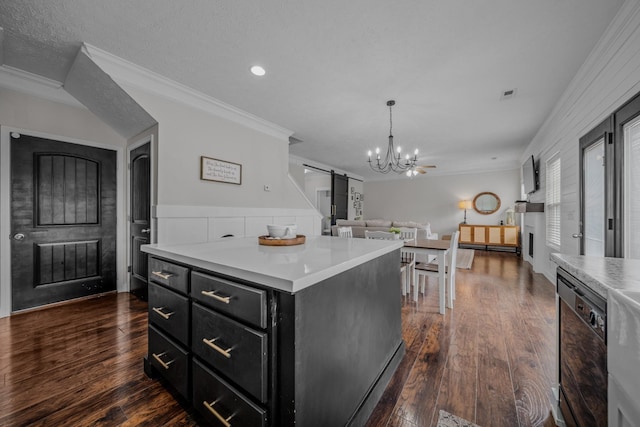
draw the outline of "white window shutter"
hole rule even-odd
[[[560,231],[561,217],[560,203],[561,199],[561,163],[559,154],[554,156],[546,162],[546,204],[545,208],[546,216],[546,239],[548,244],[558,247],[560,247],[561,243]]]

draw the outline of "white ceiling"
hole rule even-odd
[[[318,0],[314,1],[276,0],[193,0],[188,2],[171,0],[1,0],[0,5],[0,60],[7,65],[63,83],[83,41],[295,132],[293,136],[304,141],[290,146],[290,153],[371,179],[391,178],[370,172],[365,158],[368,148],[386,147],[389,124],[387,100],[395,99],[393,126],[396,144],[408,149],[420,149],[420,163],[439,166],[428,174],[446,174],[518,168],[523,152],[620,7],[624,0]],[[247,71],[253,63],[265,66],[267,75],[258,79]],[[503,90],[518,88],[515,98],[500,101]]]

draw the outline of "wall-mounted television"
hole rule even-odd
[[[537,172],[535,167],[535,163],[533,155],[526,160],[522,166],[522,174],[523,178],[524,190],[525,194],[529,194],[535,192],[537,189]]]

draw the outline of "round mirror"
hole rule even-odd
[[[495,194],[491,192],[482,192],[475,196],[473,203],[473,207],[476,212],[486,215],[491,214],[495,212],[500,208],[501,202],[499,197]]]

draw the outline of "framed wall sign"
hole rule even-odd
[[[242,176],[242,165],[204,156],[201,156],[201,179],[204,180],[228,183],[240,185]]]

